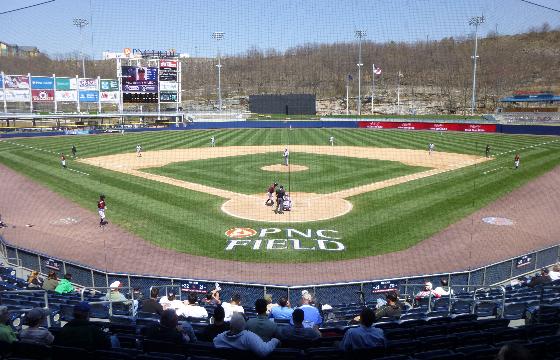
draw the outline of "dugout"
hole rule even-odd
[[[266,114],[302,115],[316,115],[316,96],[312,94],[287,94],[285,95],[249,95],[249,109],[251,113]]]

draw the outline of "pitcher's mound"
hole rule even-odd
[[[298,165],[290,165],[286,166],[281,164],[276,164],[274,165],[270,165],[262,167],[261,166],[261,170],[275,172],[295,172],[308,170],[308,166]]]
[[[246,195],[241,195],[225,202],[222,206],[222,211],[231,216],[248,220],[272,222],[285,223],[319,221],[341,216],[352,210],[352,204],[348,201],[344,199],[331,196],[327,194],[301,193],[294,192],[290,194],[292,202],[292,211],[286,211],[282,214],[276,214],[274,210],[276,206],[265,206],[266,197],[267,198],[265,194]]]

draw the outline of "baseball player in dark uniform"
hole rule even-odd
[[[490,146],[488,143],[486,146],[485,153],[487,158],[489,157],[490,153]]]
[[[273,195],[274,195],[276,188],[278,185],[278,183],[274,183],[268,188],[267,193],[267,195],[268,197],[265,203],[265,205],[270,206],[274,205]]]
[[[283,186],[281,184],[280,186],[276,191],[276,202],[277,200],[275,212],[278,213],[283,213],[283,202],[285,194],[285,191]]]
[[[104,195],[100,195],[99,200],[97,203],[98,211],[100,217],[100,221],[99,225],[102,226],[103,226],[109,223],[108,222],[105,218],[105,212],[106,208],[105,197]]]
[[[77,149],[75,145],[72,145],[71,151],[72,153],[73,158],[75,158],[77,153]]]

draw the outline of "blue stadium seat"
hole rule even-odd
[[[397,340],[395,341],[389,341],[387,345],[386,352],[388,354],[404,354],[409,355],[418,352],[422,345],[416,340]]]
[[[462,300],[460,299],[453,302],[451,312],[454,314],[466,314],[471,313],[473,304],[473,300]]]
[[[436,350],[418,353],[413,355],[413,359],[424,360],[449,360],[462,359],[464,356],[461,354],[457,354],[451,351],[446,349]]]
[[[494,302],[477,302],[475,305],[475,314],[479,317],[486,317],[495,316],[496,314],[497,308],[497,304]]]
[[[525,317],[525,313],[527,306],[527,304],[523,302],[521,303],[511,302],[513,303],[506,303],[502,315],[501,310],[502,309],[498,309],[498,315],[499,315],[505,319],[512,320],[517,320],[522,319]]]

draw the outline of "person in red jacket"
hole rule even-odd
[[[519,154],[516,154],[514,159],[514,163],[515,169],[518,169],[520,161],[520,157]]]
[[[105,216],[106,205],[105,201],[105,197],[104,195],[100,195],[98,203],[97,202],[98,211],[100,218],[100,226],[102,226],[108,224],[108,221],[106,221]]]
[[[279,185],[275,182],[276,183],[271,184],[267,191],[268,198],[265,203],[265,205],[270,206],[274,205],[273,195],[274,195],[276,189],[276,185],[277,186]]]
[[[61,157],[60,158],[62,167],[65,169],[67,168],[66,163],[66,158],[64,154],[65,153],[61,153]]]

